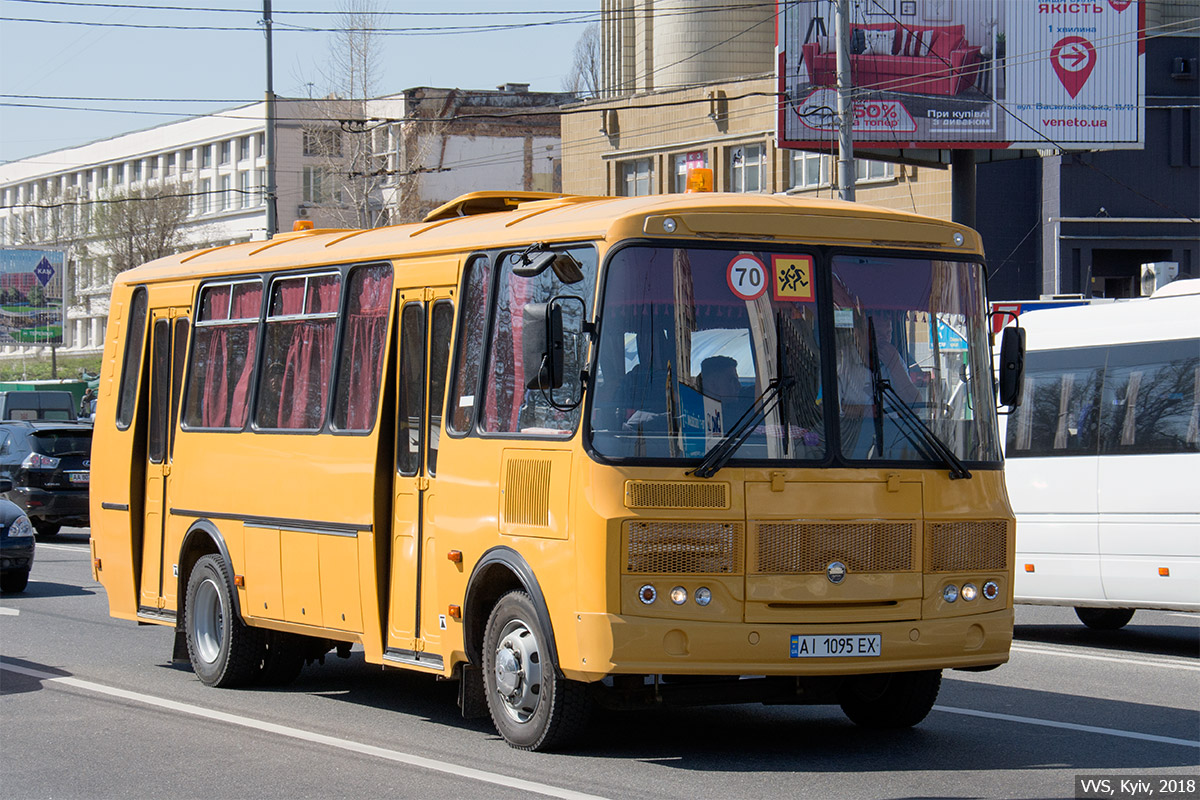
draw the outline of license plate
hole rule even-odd
[[[790,658],[861,657],[879,657],[881,653],[881,634],[857,634],[855,635],[791,635],[790,640]]]
[[[68,478],[70,483],[78,485],[85,485],[89,484],[90,476],[90,472],[83,471],[85,472],[68,472]]]

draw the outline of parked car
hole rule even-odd
[[[26,587],[34,559],[35,547],[34,529],[29,519],[16,504],[0,498],[0,592],[22,592]],[[0,493],[12,490],[12,481],[0,477]]]
[[[51,390],[39,390],[35,391],[0,391],[0,420],[33,420],[38,419],[72,421],[77,419],[75,398],[69,391]]]
[[[54,536],[63,525],[85,526],[89,524],[88,493],[90,478],[91,425],[83,422],[0,421],[0,478],[8,478],[13,486],[5,496],[17,505],[28,517],[39,536]]]

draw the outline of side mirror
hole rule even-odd
[[[527,379],[525,388],[532,389],[552,390],[563,386],[563,365],[564,343],[561,305],[551,302],[525,304],[522,313],[522,353]]]
[[[1005,327],[1002,333],[998,382],[1000,404],[1014,408],[1020,405],[1022,388],[1024,381],[1024,366],[1026,346],[1026,331],[1018,327]]]
[[[566,251],[556,251],[545,249],[535,252],[535,248],[545,248],[545,244],[537,244],[520,253],[515,253],[510,256],[513,274],[523,278],[535,278],[550,267],[560,282],[570,285],[581,281],[585,278],[581,263]]]

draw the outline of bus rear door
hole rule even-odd
[[[436,499],[437,458],[454,312],[450,287],[403,290],[399,293],[400,331],[398,352],[397,431],[392,537],[392,556],[388,637],[385,659],[441,671],[442,655],[426,651],[437,646],[447,623],[437,603],[435,571],[430,565],[436,548],[435,533],[425,522]]]

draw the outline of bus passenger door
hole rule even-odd
[[[171,469],[171,455],[182,380],[182,368],[187,346],[189,327],[189,308],[164,308],[151,311],[149,390],[149,415],[145,440],[145,481],[142,558],[139,603],[140,609],[156,613],[161,611],[176,594],[175,577],[172,570],[176,558],[164,548],[167,510],[168,479]]]
[[[436,499],[436,468],[454,314],[449,288],[407,290],[400,293],[400,337],[398,351],[397,432],[392,537],[392,554],[387,653],[389,660],[440,668],[441,655],[425,655],[426,647],[440,641],[445,611],[437,605],[434,558],[436,534],[425,522]]]

